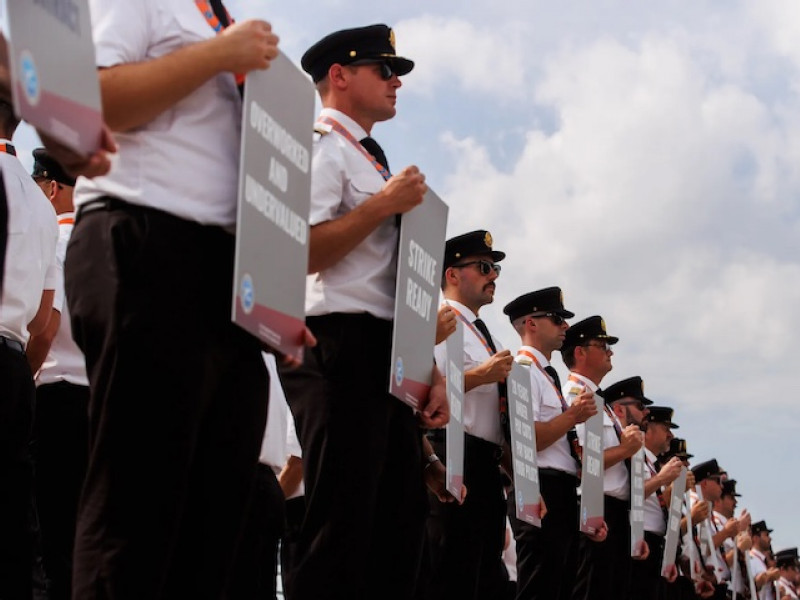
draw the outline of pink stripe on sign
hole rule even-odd
[[[259,304],[255,304],[249,314],[245,312],[240,296],[237,294],[235,309],[234,322],[269,346],[300,361],[303,359],[303,348],[305,321]]]
[[[78,151],[84,155],[91,154],[100,147],[103,121],[101,112],[59,95],[42,90],[38,101],[35,106],[29,103],[22,84],[18,81],[17,88],[21,115],[25,121],[42,130],[64,144]]]
[[[431,388],[429,383],[414,381],[408,378],[404,378],[398,386],[393,374],[390,393],[416,410],[426,399]]]

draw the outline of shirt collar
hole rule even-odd
[[[329,117],[340,123],[355,139],[360,140],[368,136],[367,132],[362,127],[346,114],[338,110],[331,108],[323,108],[319,115],[322,117]]]
[[[595,383],[588,378],[578,373],[570,371],[569,376],[577,378],[582,382],[583,382],[588,389],[593,392],[597,391],[598,387]]]
[[[457,301],[450,299],[445,298],[446,304],[448,304],[454,308],[472,323],[479,317],[470,309],[461,303]]]
[[[550,363],[544,355],[537,349],[531,346],[524,345],[520,347],[520,350],[524,350],[534,355],[542,368],[550,365]]]

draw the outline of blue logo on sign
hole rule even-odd
[[[254,288],[251,276],[248,274],[244,274],[241,283],[240,296],[244,311],[248,314],[252,311],[254,304]]]
[[[588,517],[588,511],[587,507],[584,507],[582,513],[582,523],[585,524],[587,523]]]
[[[23,88],[27,99],[30,104],[35,105],[38,103],[40,96],[40,81],[33,57],[30,52],[26,50],[21,53],[20,60],[20,71]]]
[[[404,378],[404,369],[402,357],[398,357],[396,362],[395,375],[396,386],[401,386]]]
[[[522,511],[524,504],[522,491],[518,491],[517,494],[517,504],[520,511]]]

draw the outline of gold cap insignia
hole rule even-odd
[[[564,302],[564,298],[563,291],[560,291],[560,302],[563,308]]]
[[[355,50],[351,50],[349,53],[350,58],[351,57],[355,57],[357,53]]]
[[[393,51],[395,51],[396,41],[395,34],[392,28],[389,31],[389,42],[391,46]]]
[[[455,253],[455,258],[461,258],[461,253],[459,252],[457,253]]]
[[[486,246],[490,249],[492,248],[493,240],[491,234],[487,231],[485,234],[484,238],[484,242]]]
[[[641,393],[644,397],[644,384],[642,379],[641,384]]]
[[[604,321],[601,317],[600,322],[601,331],[605,334],[606,332],[606,326]]]

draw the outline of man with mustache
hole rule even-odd
[[[488,231],[476,230],[447,240],[443,265],[442,288],[445,301],[464,325],[464,345],[463,356],[465,372],[463,418],[465,432],[464,453],[464,483],[470,491],[463,503],[442,503],[433,494],[429,494],[431,509],[428,524],[432,562],[432,576],[426,597],[431,599],[450,598],[497,598],[506,586],[501,560],[505,530],[505,499],[500,464],[506,439],[504,434],[505,380],[512,366],[512,356],[490,333],[478,314],[481,307],[494,302],[495,282],[500,272],[499,262],[505,257],[505,253],[492,249],[493,239]],[[437,428],[429,434],[434,451],[445,460],[445,431]],[[434,349],[437,366],[444,374],[447,362],[446,344],[442,342]]]

